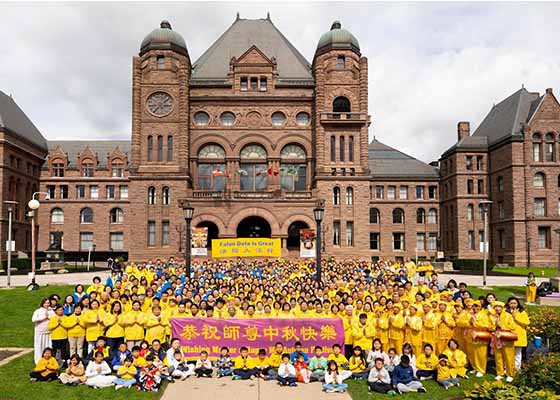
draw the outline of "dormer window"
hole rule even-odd
[[[54,177],[64,177],[65,173],[65,166],[63,162],[59,161],[55,162],[53,162],[51,169],[51,175]]]
[[[163,56],[157,56],[156,61],[157,59],[157,69],[164,69],[165,67],[165,57]]]
[[[345,67],[345,56],[338,56],[337,61],[336,68],[340,70],[344,69]]]
[[[248,89],[248,78],[246,77],[241,77],[240,80],[240,90],[243,91],[247,91]]]
[[[258,90],[258,78],[256,77],[251,77],[250,80],[250,89],[255,91]]]
[[[93,177],[94,175],[94,165],[92,161],[90,160],[86,160],[82,162],[81,167],[82,177]]]
[[[112,178],[113,177],[123,177],[124,175],[124,165],[120,160],[116,160],[111,163]]]
[[[264,92],[267,91],[267,78],[265,77],[261,77],[260,80],[260,91]]]

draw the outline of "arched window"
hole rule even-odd
[[[307,157],[306,152],[304,148],[297,144],[288,144],[281,150],[280,159],[281,157],[280,172],[281,186],[283,190],[292,192],[297,191],[306,191],[307,169],[306,161]]]
[[[418,224],[424,224],[425,222],[425,210],[422,208],[418,208],[416,213],[417,223]]]
[[[111,176],[114,177],[123,177],[124,175],[124,164],[122,160],[116,158],[111,161]]]
[[[163,161],[163,135],[162,137],[161,135],[157,137],[157,161]]]
[[[243,148],[240,153],[240,189],[243,191],[263,191],[267,189],[267,176],[268,176],[266,160],[267,160],[267,152],[263,146],[256,144],[252,144]]]
[[[225,186],[226,173],[225,164],[225,159],[226,155],[225,151],[221,146],[214,144],[207,144],[198,151],[198,189],[202,190],[223,191]]]
[[[330,137],[330,161],[332,162],[336,161],[336,138],[334,135]]]
[[[369,213],[369,220],[370,224],[376,224],[380,223],[380,214],[378,209],[376,208],[370,208]]]
[[[122,209],[117,207],[110,210],[110,223],[113,224],[119,224],[124,222],[124,213]]]
[[[285,124],[286,118],[285,114],[281,112],[274,112],[271,117],[272,125],[275,126],[282,126]]]
[[[150,135],[147,138],[147,161],[152,161],[153,159],[153,137],[154,136]]]
[[[428,212],[428,224],[437,224],[437,211],[435,208],[431,208]]]
[[[346,205],[353,205],[353,188],[351,187],[347,187],[346,190]]]
[[[195,113],[194,117],[195,125],[199,126],[203,126],[208,125],[210,118],[208,114],[205,112],[202,111]]]
[[[156,191],[155,187],[149,187],[148,190],[148,203],[149,205],[153,205],[156,204],[156,197],[157,199]]]
[[[472,221],[474,218],[474,208],[473,204],[468,204],[467,207],[467,219],[468,221]]]
[[[167,139],[167,161],[173,161],[173,136],[168,136]]]
[[[89,223],[93,223],[93,212],[91,208],[87,207],[85,208],[83,208],[80,213],[80,222],[83,224]]]
[[[404,212],[402,209],[398,208],[397,208],[393,210],[392,214],[393,220],[393,224],[403,224],[404,222]]]
[[[64,222],[64,213],[62,209],[58,208],[54,208],[51,212],[51,223],[54,224],[63,224]]]
[[[342,113],[351,111],[351,107],[350,102],[347,98],[343,96],[338,96],[340,97],[335,98],[333,102],[333,112],[338,113],[338,112]]]
[[[541,153],[542,152],[541,148],[541,144],[542,136],[538,133],[534,133],[532,136],[533,143],[532,144],[533,161],[535,162],[539,162],[542,160]]]
[[[170,191],[169,187],[165,186],[164,186],[162,190],[162,204],[165,205],[169,205],[170,203]]]
[[[93,177],[94,175],[94,164],[93,160],[89,159],[83,159],[81,165],[81,173],[82,177]]]
[[[338,187],[334,187],[333,190],[333,205],[337,206],[340,205],[340,188]]]
[[[537,172],[534,176],[533,182],[533,186],[539,188],[543,188],[545,185],[545,174],[541,172]]]

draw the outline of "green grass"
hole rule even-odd
[[[412,400],[438,400],[463,399],[465,391],[473,389],[476,383],[483,383],[485,380],[494,379],[495,375],[489,374],[484,378],[476,378],[471,375],[470,379],[460,379],[460,387],[455,387],[451,388],[447,391],[434,380],[426,380],[422,382],[428,393],[407,393],[404,398]],[[353,400],[370,400],[392,399],[388,395],[369,392],[366,381],[362,380],[358,381],[354,380],[344,382],[349,384],[349,392]]]
[[[76,400],[103,400],[107,399],[118,400],[133,400],[137,399],[146,400],[157,400],[163,392],[163,388],[157,393],[153,393],[139,392],[134,389],[122,389],[116,392],[113,387],[96,390],[86,386],[69,387],[56,382],[30,382],[28,376],[33,364],[33,352],[21,357],[0,368],[0,384],[1,390],[0,399],[7,399],[44,400],[53,399]]]
[[[492,272],[504,273],[512,275],[527,276],[529,272],[533,272],[536,277],[544,277],[549,278],[556,275],[557,271],[557,267],[533,267],[529,268],[521,266],[501,267],[495,266],[492,270]]]

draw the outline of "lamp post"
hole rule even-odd
[[[28,214],[31,218],[31,242],[32,247],[31,252],[32,257],[31,264],[32,262],[31,283],[27,287],[28,291],[36,290],[40,287],[36,282],[35,276],[36,266],[36,247],[35,240],[36,242],[35,234],[36,236],[35,227],[35,217],[36,211],[40,206],[40,202],[34,198],[41,194],[45,194],[45,200],[49,200],[50,198],[48,193],[44,192],[36,192],[32,194],[32,199],[28,202],[28,206],[30,210]]]
[[[487,288],[487,271],[488,245],[489,242],[488,237],[488,214],[489,208],[493,201],[488,200],[484,200],[479,203],[483,206],[484,218],[484,225],[483,258],[483,288]]]
[[[527,268],[529,269],[531,266],[531,238],[528,238],[527,241]]]
[[[555,291],[560,291],[560,228],[556,228],[558,229],[554,229],[554,232],[558,234],[559,239],[558,244],[559,248],[557,270],[556,276],[550,279],[551,285],[557,290]]]
[[[15,201],[4,201],[4,203],[8,205],[8,228],[7,251],[7,287],[10,288],[11,286],[11,267],[12,245],[12,232],[13,206],[18,203]]]
[[[185,221],[186,232],[185,257],[185,262],[188,269],[188,273],[189,281],[191,278],[191,223],[194,211],[194,209],[188,201],[182,204],[183,213]]]
[[[324,215],[324,207],[321,201],[313,211],[316,223],[317,230],[316,247],[316,269],[317,267],[316,276],[316,280],[320,287],[322,282],[321,275],[321,252],[322,248],[321,243],[321,223],[323,219]]]

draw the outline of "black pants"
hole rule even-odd
[[[353,354],[353,345],[351,344],[345,344],[344,347],[344,354],[347,359],[351,359],[350,358]]]
[[[209,377],[211,377],[213,372],[213,370],[209,368],[199,367],[201,368],[196,368],[194,371],[198,377],[204,376]]]
[[[297,382],[297,378],[292,376],[284,377],[278,376],[277,379],[282,385],[286,385],[290,384],[295,383]]]
[[[119,345],[124,342],[124,337],[119,337],[115,338],[107,338],[107,344],[110,348],[110,352],[112,356],[117,353]],[[131,348],[127,350],[131,351]]]
[[[53,356],[58,359],[56,360],[61,360],[62,362],[66,362],[69,356],[68,353],[68,340],[66,339],[60,339],[58,340],[52,340],[52,342]],[[60,358],[57,358],[57,352],[60,351]]]
[[[266,376],[270,375],[269,374],[270,367],[268,367],[263,369],[257,368],[254,369],[255,375]]]
[[[35,378],[38,381],[52,381],[57,380],[57,376],[58,377],[56,372],[52,372],[45,376],[43,376],[40,372],[34,371],[33,371],[29,374],[31,378]]]
[[[370,390],[374,392],[381,393],[385,394],[386,393],[393,389],[392,388],[391,384],[386,383],[382,382],[369,382],[368,380],[368,385]]]
[[[423,378],[421,377],[432,379],[436,379],[437,371],[435,370],[417,370],[416,376],[418,377],[416,378]]]
[[[248,379],[255,374],[255,371],[252,369],[234,369],[233,372],[234,375],[236,375],[240,376],[242,380],[246,380]]]

